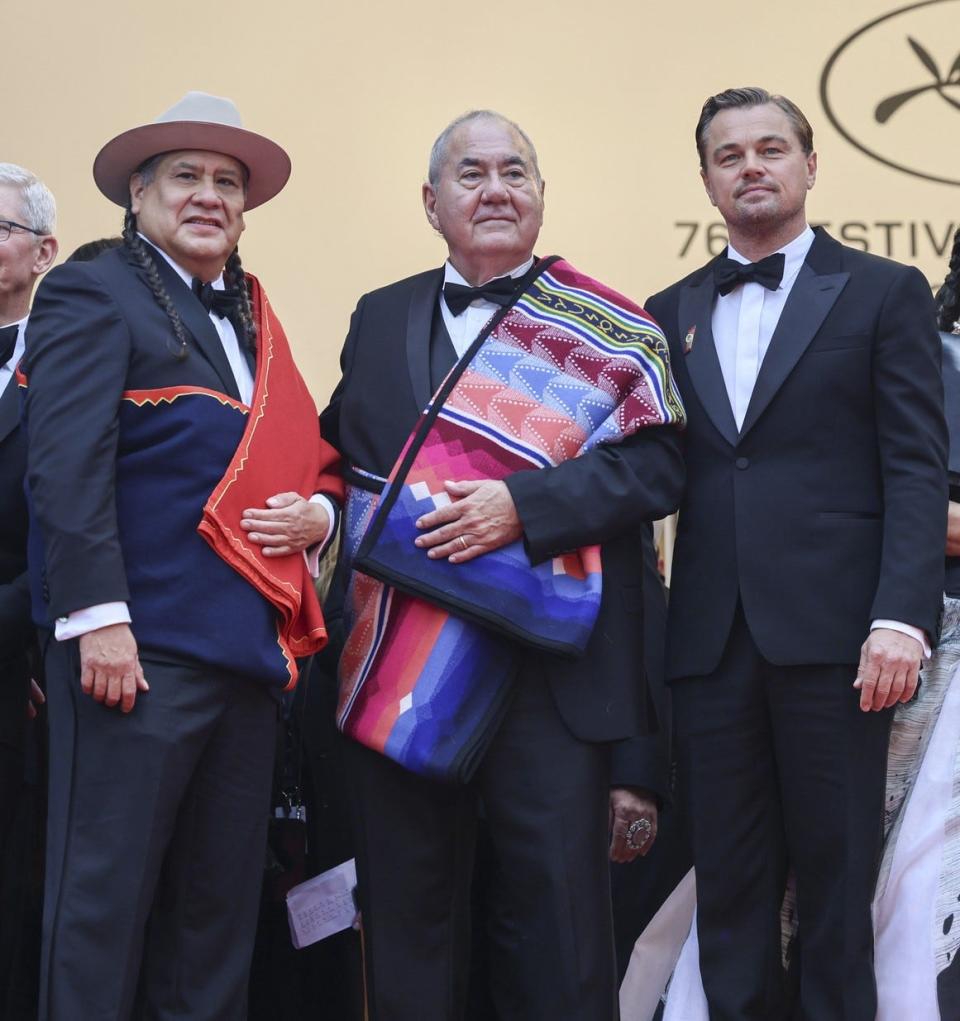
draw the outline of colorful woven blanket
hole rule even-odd
[[[684,412],[670,374],[666,342],[659,328],[638,306],[556,258],[542,260],[520,284],[514,302],[494,316],[442,384],[411,435],[377,503],[358,485],[348,498],[346,554],[353,557],[347,644],[341,663],[340,727],[349,735],[423,775],[463,780],[471,773],[504,706],[523,645],[570,655],[583,653],[599,611],[601,588],[600,551],[595,545],[532,566],[520,541],[459,566],[430,558],[414,545],[417,518],[448,500],[443,481],[503,479],[519,469],[545,469],[607,443],[618,443],[644,427],[683,424]]]

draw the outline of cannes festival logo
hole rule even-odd
[[[877,161],[902,172],[942,183],[960,185],[960,69],[960,0],[925,0],[878,17],[846,38],[828,59],[821,78],[821,101],[831,122],[847,141]]]

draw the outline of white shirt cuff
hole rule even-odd
[[[331,501],[327,496],[318,493],[311,496],[310,503],[320,503],[328,514],[328,528],[326,536],[318,543],[306,549],[303,554],[311,577],[318,578],[320,571],[319,565],[322,557],[336,533],[337,519],[336,511]]]
[[[915,639],[921,644],[924,659],[931,659],[932,651],[926,632],[918,627],[897,621],[882,619],[872,621],[870,631],[880,628],[893,630],[909,636]]]
[[[75,611],[64,617],[57,618],[55,625],[55,637],[57,641],[65,641],[104,627],[120,623],[130,623],[131,619],[127,602],[111,602]]]

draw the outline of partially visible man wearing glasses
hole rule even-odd
[[[58,250],[55,229],[56,208],[53,194],[30,172],[13,164],[0,162],[0,864],[5,863],[17,807],[23,786],[26,707],[43,698],[35,684],[32,689],[28,654],[34,641],[26,572],[27,516],[23,485],[26,459],[25,439],[19,426],[19,399],[13,373],[24,352],[24,335],[33,289],[39,277],[52,265]],[[4,903],[0,915],[0,1013],[4,1016],[14,947],[19,937],[20,913]]]

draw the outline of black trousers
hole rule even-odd
[[[373,1021],[457,1021],[464,1016],[468,974],[470,930],[469,904],[478,813],[483,811],[498,867],[498,917],[505,927],[497,946],[508,951],[497,964],[512,971],[500,984],[511,1000],[497,1003],[502,1021],[607,1021],[618,1016],[607,854],[609,746],[577,741],[562,722],[544,679],[521,673],[512,704],[470,785],[449,787],[417,776],[359,745],[346,741],[347,766],[355,785],[358,889],[363,917],[370,1016]]]
[[[51,751],[47,859],[39,1017],[45,1021],[127,1021],[139,989],[145,1016],[154,1021],[171,1018],[201,1021],[236,1021],[246,1016],[247,980],[262,881],[276,730],[276,702],[264,685],[206,668],[141,660],[150,687],[127,716],[95,702],[79,690],[77,642],[52,643],[46,659]]]
[[[739,608],[723,658],[713,675],[676,681],[673,691],[681,767],[688,795],[696,871],[701,971],[713,1021],[779,1021],[786,1017],[781,960],[780,911],[788,863],[797,877],[799,998],[803,1021],[873,1021],[876,1012],[871,905],[881,846],[887,746],[892,712],[862,713],[853,687],[855,665],[781,667],[768,662],[760,655]]]
[[[24,783],[24,750],[30,677],[26,657],[21,656],[11,660],[0,660],[0,862],[4,857],[4,852]]]

